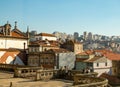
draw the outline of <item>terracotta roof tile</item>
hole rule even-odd
[[[13,37],[25,37],[17,33],[13,32],[11,33]]]
[[[47,33],[41,33],[34,36],[44,36],[55,37],[55,35]]]
[[[105,50],[96,50],[96,52],[100,52],[101,53],[106,57],[111,60],[120,60],[120,54],[112,52],[113,51]]]
[[[89,55],[94,54],[94,51],[92,50],[88,50],[81,53],[77,53],[80,55]]]
[[[99,53],[107,58],[111,60],[120,60],[120,54],[112,52],[112,51],[107,50],[103,49],[104,50],[88,50],[78,54],[79,55],[88,55],[92,54]]]
[[[103,57],[98,56],[100,57],[96,57],[83,61],[86,62],[93,62]]]
[[[21,31],[17,29],[13,29],[11,32],[11,36],[13,37],[26,38],[27,38]]]
[[[4,54],[0,59],[0,63],[5,63],[8,57],[11,56],[13,59],[14,61],[15,55],[13,54],[17,54],[16,55],[20,52],[5,52]]]
[[[9,49],[10,50],[6,49],[0,49],[0,52],[4,52],[3,56],[2,54],[0,58],[0,63],[6,63],[7,58],[10,57],[14,60],[16,58],[16,54],[24,63],[25,61],[25,57],[23,53],[21,51],[17,50]]]
[[[35,45],[39,45],[51,47],[58,47],[59,45],[57,41],[49,41],[42,40],[38,41],[30,42],[31,43],[29,44],[34,46]]]

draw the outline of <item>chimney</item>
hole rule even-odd
[[[14,29],[17,29],[17,21],[15,21],[15,24]]]
[[[24,41],[24,50],[25,52],[25,47],[26,43]]]

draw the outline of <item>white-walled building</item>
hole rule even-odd
[[[7,22],[8,23],[3,26],[0,26],[0,48],[3,49],[15,48],[18,49],[26,49],[28,44],[28,39],[27,35],[25,35],[18,29],[16,24],[18,23],[16,22],[15,21],[15,26],[13,30],[11,30],[11,25]]]
[[[93,72],[97,72],[98,74],[99,77],[102,73],[106,73],[110,75],[118,75],[119,71],[118,68],[120,67],[116,65],[120,65],[118,63],[120,60],[120,54],[117,54],[107,50],[88,50],[86,51],[85,51],[82,53],[77,54],[76,57],[75,68],[78,70],[88,69],[92,69]]]
[[[102,73],[112,74],[112,61],[103,56],[95,56],[94,58],[86,60],[87,61],[83,61],[87,64],[87,67],[93,69],[92,71],[95,72],[99,73],[98,74],[99,77]]]
[[[54,36],[56,35],[45,33],[41,33],[36,35],[35,36],[35,40],[49,40],[50,41],[51,40],[56,41],[58,39]]]

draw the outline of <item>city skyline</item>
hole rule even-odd
[[[30,0],[0,0],[1,1],[0,6],[0,11],[1,9],[0,16],[0,26],[5,24],[8,20],[12,27],[13,29],[14,27],[14,22],[17,21],[18,23],[18,28],[23,31],[26,31],[28,25],[30,28],[30,30],[35,30],[38,32],[46,32],[51,33],[55,31],[64,32],[69,34],[73,34],[74,32],[78,32],[82,35],[84,31],[91,32],[95,34],[98,34],[110,36],[114,35],[119,36],[120,28],[120,24],[119,26],[120,20],[120,4],[119,6],[120,1],[118,0],[34,0],[36,1]]]

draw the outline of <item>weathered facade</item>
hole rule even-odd
[[[38,40],[40,41],[35,41],[30,43],[29,46],[29,52],[42,52],[46,51],[50,49],[59,49],[59,45],[57,41],[53,41],[43,40]]]
[[[34,53],[36,52],[32,53],[34,52],[29,52],[28,59],[28,65],[31,66],[41,66],[41,64],[44,68],[48,69],[49,68],[55,69],[59,69],[65,66],[66,66],[70,69],[74,68],[75,56],[76,55],[72,52],[68,51],[64,49],[50,49],[50,50],[43,52],[38,52]]]
[[[83,52],[83,44],[79,42],[71,40],[69,40],[67,41],[61,45],[61,47],[69,50],[75,53],[76,54],[81,53],[79,52]]]
[[[50,68],[48,69],[53,69],[55,65],[55,55],[52,53],[44,52],[30,53],[29,51],[28,60],[28,65],[31,66],[41,66],[47,69]]]
[[[97,72],[99,76],[100,75],[103,73],[106,73],[110,75],[114,74],[113,73],[113,69],[112,71],[113,67],[113,65],[112,60],[105,54],[104,56],[104,53],[100,51],[96,50],[92,51],[94,50],[89,50],[82,53],[78,54],[77,53],[76,60],[76,69],[82,69],[80,70],[85,69],[89,69],[93,71],[93,72]]]

